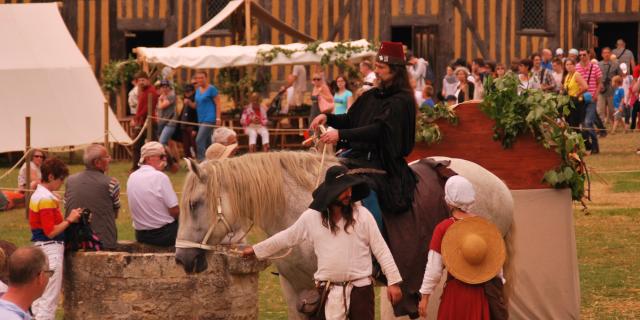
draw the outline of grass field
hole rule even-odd
[[[640,144],[640,133],[611,135],[601,141],[601,154],[588,157],[587,162],[592,169],[591,190],[592,202],[588,202],[590,215],[583,213],[577,204],[574,211],[581,287],[581,318],[586,319],[640,319],[640,245],[640,157],[635,154],[635,150]],[[280,291],[277,277],[273,276],[271,267],[260,274],[260,319],[286,319],[286,305]],[[0,238],[21,245],[28,245],[30,233],[23,209],[0,212]],[[123,208],[117,222],[119,239],[132,240],[134,237],[127,205],[127,198],[122,196]],[[126,180],[129,163],[113,163],[110,174],[121,180],[122,190],[126,189]],[[170,175],[176,191],[180,191],[185,175],[183,168],[179,173]],[[15,172],[0,182],[0,187],[15,187],[17,179]],[[265,236],[255,229],[249,237],[250,242],[257,242]],[[83,169],[81,165],[71,165],[71,172],[77,172]],[[2,168],[0,174],[6,173],[7,168]]]

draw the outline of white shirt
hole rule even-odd
[[[138,86],[136,85],[129,91],[128,96],[128,103],[131,115],[135,115],[137,111],[138,101]]]
[[[374,87],[375,85],[376,78],[376,74],[372,71],[370,73],[365,76],[363,80],[365,84],[361,87],[366,91]]]
[[[168,176],[162,172],[148,165],[142,165],[140,168],[131,174],[127,182],[127,194],[134,227],[137,230],[147,230],[156,229],[171,223],[175,220],[169,213],[169,209],[178,205],[178,200]]]
[[[13,303],[6,300],[0,299],[0,319],[5,320],[31,320],[32,318],[29,313],[19,307]]]
[[[349,229],[347,234],[343,229],[345,221],[341,219],[337,224],[339,230],[334,234],[327,228],[322,225],[322,219],[319,212],[311,209],[306,210],[292,226],[257,244],[253,248],[256,255],[259,259],[267,258],[283,249],[295,246],[306,240],[311,241],[318,260],[317,272],[313,275],[315,280],[328,280],[336,282],[355,280],[361,279],[372,275],[372,265],[371,252],[375,256],[388,280],[389,286],[402,281],[399,271],[371,213],[358,203],[354,208],[353,214],[355,222]]]
[[[307,88],[306,70],[304,66],[302,65],[294,65],[292,72],[293,75],[297,77],[293,85],[295,91],[301,92],[305,92]]]
[[[415,91],[414,89],[414,95],[416,102],[417,106],[421,106],[425,99],[423,98],[422,91],[416,89]]]

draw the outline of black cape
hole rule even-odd
[[[354,102],[345,115],[327,115],[327,125],[339,130],[340,140],[339,147],[351,149],[347,156],[346,165],[350,167],[367,167],[381,169],[387,172],[383,175],[377,174],[368,175],[373,182],[372,186],[378,194],[383,213],[399,214],[409,210],[413,201],[416,178],[405,159],[413,150],[415,143],[416,104],[412,92],[406,90],[374,88],[366,92]]]

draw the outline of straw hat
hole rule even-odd
[[[442,253],[443,261],[448,271],[457,279],[465,283],[472,284],[477,284],[485,282],[491,279],[497,275],[504,264],[506,256],[505,250],[505,244],[499,231],[496,226],[485,219],[480,217],[470,217],[457,222],[450,226],[444,236],[442,244]]]
[[[226,146],[222,144],[218,143],[214,143],[208,147],[205,153],[205,158],[208,160],[223,160],[229,157],[233,151],[237,148],[238,144],[237,143]]]

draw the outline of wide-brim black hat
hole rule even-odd
[[[348,187],[352,187],[352,193],[351,198],[353,202],[359,201],[365,198],[369,195],[370,190],[364,178],[348,173],[348,168],[343,166],[337,165],[328,169],[325,177],[325,181],[312,192],[313,200],[309,207],[314,210],[322,212],[328,208],[330,204],[334,202],[342,192],[346,190]]]

